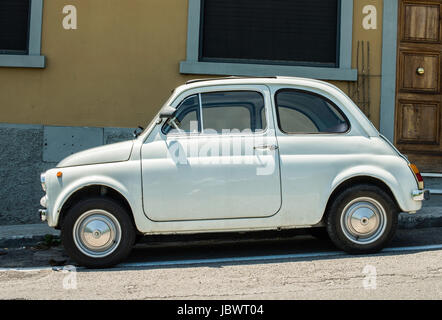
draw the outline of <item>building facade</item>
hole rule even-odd
[[[442,172],[440,65],[441,44],[440,19],[442,1],[398,0],[168,0],[0,0],[0,182],[0,224],[36,223],[41,192],[39,173],[54,165],[65,156],[86,148],[131,138],[133,128],[146,125],[159,110],[172,89],[190,79],[223,76],[291,76],[315,78],[331,82],[349,95],[381,132],[426,172]]]

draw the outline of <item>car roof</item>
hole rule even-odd
[[[190,86],[194,85],[198,86],[235,84],[242,84],[240,83],[249,84],[253,83],[255,84],[262,83],[260,84],[272,83],[291,84],[295,82],[298,83],[302,82],[321,83],[332,87],[336,87],[327,82],[309,78],[294,77],[282,76],[264,76],[260,77],[254,76],[229,76],[227,77],[210,78],[192,79],[187,81],[183,86]]]
[[[277,76],[267,77],[247,77],[231,76],[227,76],[229,77],[210,78],[194,79],[190,80],[185,83],[186,85],[189,84],[201,82],[213,81],[222,80],[224,81],[229,80],[235,80],[244,79],[248,80],[253,79],[275,79],[279,78]]]
[[[228,76],[230,77],[209,78],[195,79],[187,81],[186,83],[176,88],[175,91],[182,91],[210,86],[233,85],[273,85],[296,85],[314,88],[322,87],[326,91],[337,91],[342,94],[346,95],[341,89],[327,82],[309,78],[278,76],[259,77],[235,76]]]

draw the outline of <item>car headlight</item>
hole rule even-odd
[[[46,191],[46,182],[45,173],[42,173],[40,177],[41,179],[41,185],[43,190]]]

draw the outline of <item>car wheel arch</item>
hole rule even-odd
[[[129,202],[125,196],[120,192],[114,188],[110,186],[102,184],[90,184],[78,188],[73,191],[64,199],[63,203],[59,206],[58,213],[58,217],[57,228],[61,227],[64,218],[71,207],[80,201],[90,198],[93,198],[98,196],[111,199],[116,201],[120,203],[126,211],[130,217],[135,228],[136,228],[136,225],[134,217],[134,212]]]
[[[400,206],[396,197],[390,186],[386,182],[379,178],[367,175],[360,175],[356,176],[350,177],[346,179],[335,185],[335,186],[328,199],[323,216],[322,222],[326,216],[329,209],[335,198],[344,190],[352,186],[357,185],[365,184],[377,186],[386,192],[390,196],[392,200],[400,211]]]

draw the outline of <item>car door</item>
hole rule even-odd
[[[143,201],[145,213],[149,219],[156,221],[177,221],[268,217],[276,214],[281,206],[281,195],[278,148],[272,118],[273,116],[269,91],[265,85],[232,89],[221,87],[206,89],[196,92],[182,94],[175,103],[178,107],[175,119],[162,124],[155,139],[143,144],[141,153],[142,159]]]

